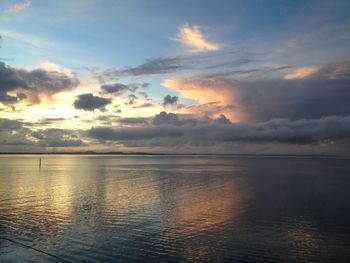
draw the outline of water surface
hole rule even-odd
[[[19,244],[23,244],[56,256],[69,262],[284,262],[345,262],[350,260],[350,160],[331,158],[263,158],[219,156],[148,156],[52,155],[2,155],[0,159],[0,262],[62,262],[58,259]],[[41,156],[42,168],[37,167]]]

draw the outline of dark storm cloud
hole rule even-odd
[[[94,111],[95,109],[104,110],[105,106],[111,103],[113,101],[112,100],[108,98],[98,97],[100,96],[95,96],[91,93],[86,93],[88,94],[83,94],[79,95],[77,99],[74,102],[74,106],[76,109],[80,109],[88,111]]]
[[[39,95],[44,94],[49,98],[56,93],[67,90],[70,90],[74,88],[79,84],[79,81],[75,75],[70,76],[57,72],[48,71],[41,69],[37,69],[29,71],[27,70],[13,68],[0,61],[0,101],[6,104],[10,104],[26,98],[27,98],[29,94],[32,99],[32,103],[39,103],[40,101]],[[19,89],[22,91],[17,93],[17,95],[9,95],[6,93],[16,90]]]
[[[248,119],[255,120],[267,120],[275,118],[289,118],[293,119],[308,118],[318,118],[333,115],[346,115],[350,114],[350,97],[349,80],[306,79],[304,80],[266,80],[251,82],[241,83],[239,87],[233,86],[234,93],[241,109]]]
[[[345,117],[335,116],[325,118],[309,120],[298,120],[294,121],[285,119],[277,119],[264,122],[248,124],[246,123],[222,124],[213,123],[211,124],[202,124],[190,126],[160,125],[141,128],[134,127],[130,128],[117,128],[103,127],[90,129],[87,134],[94,139],[116,141],[128,144],[129,142],[136,143],[141,146],[151,140],[155,145],[159,142],[166,143],[173,146],[176,141],[179,144],[206,145],[218,143],[231,142],[265,143],[274,142],[288,144],[312,144],[327,141],[346,139],[350,139],[350,116]]]
[[[192,93],[196,92],[200,98],[201,93],[210,92],[215,97],[221,98],[216,114],[223,112],[221,107],[230,106],[232,114],[236,114],[240,120],[249,121],[265,121],[276,118],[289,118],[294,120],[303,118],[310,119],[336,115],[346,116],[350,114],[350,62],[342,62],[323,66],[315,73],[305,77],[292,79],[278,78],[251,78],[247,80],[238,80],[220,73],[216,74],[195,76],[189,79],[185,79],[179,87],[175,87],[180,93],[188,88]],[[215,107],[208,106],[209,110]]]
[[[178,96],[174,96],[168,95],[164,97],[163,101],[163,105],[164,107],[168,105],[176,105],[178,101]]]

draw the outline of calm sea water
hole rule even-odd
[[[42,169],[38,167],[39,155],[17,156],[0,156],[0,262],[103,262],[303,262],[350,262],[350,160],[343,159],[307,158],[245,158],[222,156],[82,156],[66,155],[42,156]]]

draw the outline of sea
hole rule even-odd
[[[180,155],[0,155],[0,263],[35,262],[231,262],[350,262],[350,159],[338,157],[308,156]]]

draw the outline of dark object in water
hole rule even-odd
[[[14,240],[9,238],[4,237],[0,237],[0,239],[2,239],[13,243],[14,244],[20,245],[22,246],[33,250],[47,255],[51,257],[55,258],[63,262],[71,263],[71,262],[55,255],[50,253],[36,248]]]
[[[40,157],[39,162],[39,168],[41,168],[41,163],[42,165],[41,159]]]

